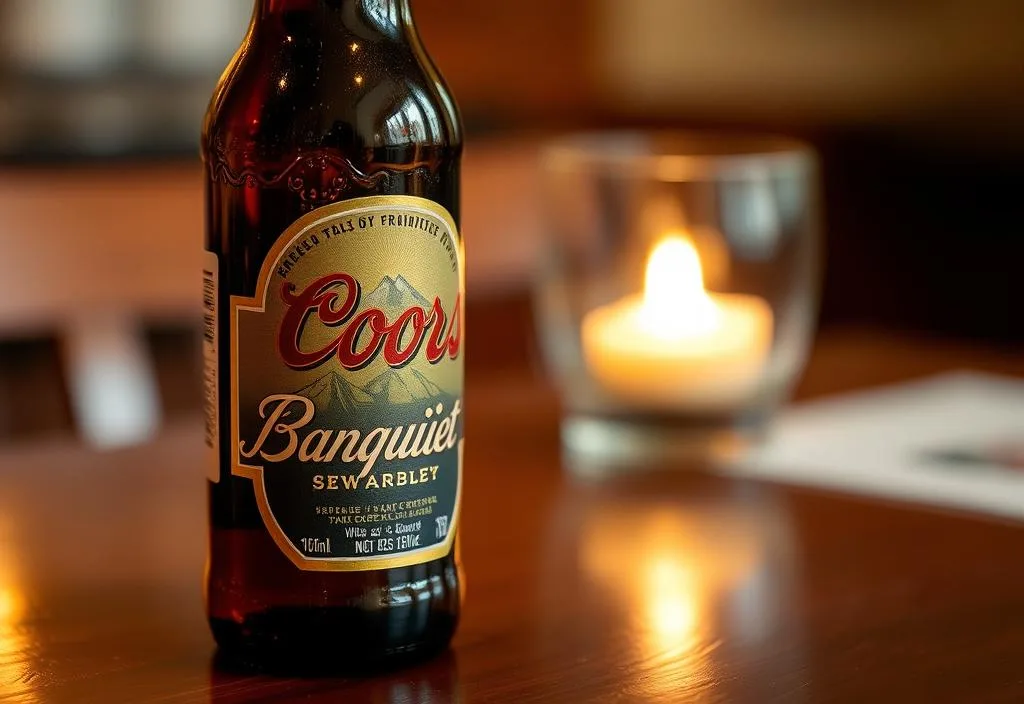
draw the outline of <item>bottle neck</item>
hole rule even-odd
[[[378,29],[387,34],[392,34],[412,25],[412,15],[409,5],[409,0],[257,0],[256,19],[278,17],[292,13],[298,13],[315,16],[326,24],[351,24],[353,20]]]

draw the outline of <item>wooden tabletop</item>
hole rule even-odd
[[[467,392],[467,465],[462,552],[467,579],[464,619],[450,653],[412,669],[361,679],[284,679],[232,671],[218,663],[205,621],[200,588],[207,526],[199,420],[168,427],[153,445],[107,454],[88,451],[70,440],[0,450],[0,701],[26,703],[387,702],[391,703],[655,701],[764,702],[973,702],[1024,701],[1024,530],[1017,525],[721,477],[683,467],[664,467],[602,484],[572,479],[560,462],[557,400],[531,368],[521,339],[524,307],[490,303],[471,306],[470,323],[499,318],[490,335],[471,338]],[[969,347],[852,331],[822,337],[800,394],[810,396],[966,366],[1020,374],[1023,365],[1015,358]],[[492,525],[491,516],[513,505],[524,518],[514,530]]]

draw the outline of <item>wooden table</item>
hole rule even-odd
[[[470,307],[471,340],[467,398],[469,436],[462,550],[468,581],[463,623],[450,653],[413,669],[362,680],[323,679],[291,680],[234,673],[218,665],[204,619],[200,588],[207,530],[199,421],[168,427],[153,445],[105,455],[88,451],[71,442],[0,451],[0,701],[26,703],[386,702],[416,704],[447,702],[719,701],[724,702],[973,702],[1024,701],[1024,530],[1016,525],[714,476],[674,466],[603,484],[574,480],[560,468],[556,398],[528,367],[524,306],[489,303]],[[800,393],[809,396],[964,366],[1021,374],[1019,359],[973,348],[852,331],[823,336]],[[513,531],[493,528],[489,517],[514,503],[526,519]]]

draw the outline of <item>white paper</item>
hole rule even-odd
[[[729,469],[741,475],[991,514],[1024,520],[1024,382],[1010,378],[965,372],[793,406],[779,417],[767,442]]]

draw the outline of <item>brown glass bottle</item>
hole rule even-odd
[[[236,297],[255,295],[263,268],[283,233],[309,214],[367,197],[413,197],[439,206],[458,227],[461,132],[455,105],[416,34],[407,0],[258,0],[249,32],[216,91],[204,127],[202,147],[207,171],[207,230],[208,268],[216,269],[216,316],[207,319],[216,328],[215,371],[208,370],[208,384],[214,384],[217,419],[208,408],[208,422],[217,426],[215,482],[209,483],[210,549],[207,582],[207,608],[212,631],[222,650],[263,662],[321,663],[339,671],[432,652],[445,648],[456,628],[460,605],[460,580],[453,539],[444,553],[423,562],[382,569],[306,569],[285,554],[258,502],[257,482],[233,471],[239,460],[231,427],[239,411],[233,396],[232,365],[245,362],[249,349],[233,350],[231,308]],[[343,271],[347,262],[324,259],[334,270]],[[323,540],[310,550],[327,550]],[[315,477],[331,476],[329,466]],[[320,369],[336,364],[332,357]],[[291,418],[298,405],[283,414]],[[448,427],[455,434],[455,418]]]

